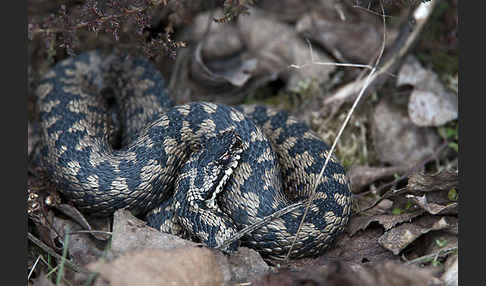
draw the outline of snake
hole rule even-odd
[[[217,248],[240,231],[297,202],[306,202],[297,208],[272,219],[228,246],[224,251],[231,252],[242,246],[252,248],[268,259],[283,260],[288,254],[291,259],[317,256],[329,247],[346,226],[350,218],[352,197],[345,169],[331,152],[329,146],[307,125],[286,111],[260,105],[244,105],[232,106],[208,102],[192,102],[176,105],[170,97],[162,74],[148,59],[118,52],[104,53],[95,49],[61,60],[44,73],[36,88],[37,103],[42,144],[38,152],[42,166],[63,197],[84,213],[99,216],[107,216],[119,209],[127,209],[137,216],[143,216],[150,227],[202,243],[211,248]],[[328,164],[320,176],[327,158]]]

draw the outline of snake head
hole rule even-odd
[[[205,190],[203,195],[206,199],[206,204],[208,208],[216,209],[216,196],[221,192],[222,192],[225,185],[238,165],[243,149],[241,137],[233,131],[226,131],[216,136],[207,139],[202,143],[203,150],[198,162],[200,169],[204,170],[204,177],[207,177]]]

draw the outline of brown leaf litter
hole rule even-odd
[[[385,96],[374,109],[372,120],[372,133],[373,143],[378,156],[382,162],[386,162],[395,165],[412,165],[433,154],[440,144],[440,139],[436,132],[429,128],[416,126],[410,119],[407,113],[401,107],[399,103],[393,101],[389,98]]]
[[[413,242],[419,237],[431,231],[442,230],[446,230],[455,234],[457,234],[458,222],[456,217],[445,217],[423,216],[410,223],[404,223],[384,233],[378,240],[379,244],[390,251],[394,254],[397,255],[410,244]]]
[[[117,258],[109,262],[100,261],[89,264],[86,267],[90,270],[99,273],[102,278],[110,282],[111,285],[136,285],[140,286],[153,285],[216,285],[223,285],[223,275],[215,256],[210,249],[195,247],[186,247],[168,250],[154,249],[146,249],[126,252]]]
[[[409,116],[413,123],[419,126],[439,126],[458,118],[458,96],[451,91],[447,90],[445,86],[440,81],[437,74],[430,70],[423,68],[419,61],[412,56],[408,56],[399,72],[397,82],[397,86],[405,85],[409,85],[413,86],[413,90],[410,95],[408,106],[408,110]]]
[[[136,218],[129,212],[125,210],[120,210],[115,212],[114,216],[112,245],[110,253],[117,260],[122,257],[118,262],[109,262],[103,265],[101,276],[112,283],[117,282],[113,275],[126,275],[127,282],[138,278],[132,277],[131,270],[123,274],[111,273],[109,267],[128,269],[132,267],[139,268],[136,264],[138,257],[142,258],[144,254],[154,252],[155,254],[149,260],[162,268],[162,274],[153,274],[149,268],[144,275],[155,275],[153,282],[140,285],[154,285],[165,277],[166,281],[171,281],[177,285],[191,285],[188,280],[182,279],[186,272],[194,272],[195,276],[190,275],[190,279],[203,275],[210,277],[221,275],[221,279],[212,280],[208,278],[202,285],[210,285],[216,283],[211,285],[230,285],[237,283],[248,282],[269,271],[269,267],[257,252],[245,247],[240,247],[236,253],[227,256],[215,250],[208,249],[203,245],[182,239],[176,236],[160,232],[147,226],[145,222]],[[172,267],[180,268],[176,276],[163,276],[171,271]],[[206,265],[186,267],[192,260],[199,261]],[[82,274],[78,279],[83,282],[86,278]],[[88,268],[98,273],[97,268]],[[176,255],[179,260],[172,260]],[[129,257],[135,257],[134,261]],[[198,270],[205,274],[199,274]]]
[[[365,286],[385,286],[392,285],[396,286],[423,285],[442,285],[440,280],[434,277],[431,271],[413,266],[405,266],[400,263],[390,261],[383,262],[373,265],[334,263],[332,264],[298,272],[286,271],[281,271],[277,273],[267,274],[256,281],[251,285],[265,286],[282,285],[286,286],[295,285],[323,285],[330,286],[347,285],[352,286],[356,285]]]

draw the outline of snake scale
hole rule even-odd
[[[114,54],[104,55],[98,51],[91,51],[60,61],[44,75],[37,88],[42,144],[39,152],[42,164],[61,193],[81,211],[96,215],[108,215],[121,208],[128,209],[137,215],[145,216],[149,225],[160,230],[203,242],[210,247],[217,247],[240,230],[293,203],[308,200],[329,152],[329,147],[307,126],[286,112],[255,105],[234,107],[206,102],[196,102],[175,106],[167,94],[162,74],[146,59]],[[289,258],[301,258],[321,254],[344,228],[350,216],[351,195],[344,168],[331,156]],[[227,251],[235,250],[241,244],[259,251],[265,258],[284,259],[300,224],[305,207],[301,207],[269,222],[229,246]]]

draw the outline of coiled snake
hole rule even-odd
[[[303,123],[286,113],[261,106],[243,106],[235,107],[203,102],[174,106],[166,93],[162,76],[148,60],[128,56],[104,55],[94,50],[57,63],[39,83],[37,90],[43,144],[40,153],[43,165],[64,196],[71,201],[82,211],[98,215],[107,215],[121,208],[126,208],[137,214],[146,214],[148,224],[160,230],[199,240],[211,247],[217,247],[238,231],[295,202],[308,200],[329,151],[328,146]],[[317,255],[323,251],[349,221],[351,196],[344,168],[332,157],[317,187],[315,196],[290,256],[296,258]],[[241,244],[256,249],[266,257],[283,260],[289,249],[304,213],[304,206],[273,220],[241,238]],[[234,250],[239,244],[233,243],[227,250]]]

